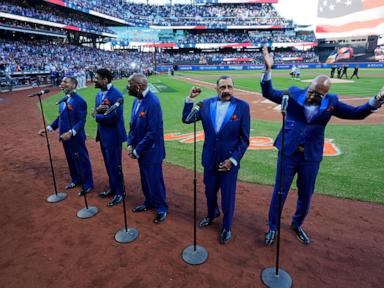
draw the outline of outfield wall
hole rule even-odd
[[[294,65],[302,69],[318,69],[325,68],[329,69],[334,65],[338,66],[342,66],[346,65],[350,68],[354,68],[357,64],[361,68],[384,68],[384,62],[347,62],[349,63],[321,64],[317,63],[299,64],[277,64],[272,67],[278,70],[287,69],[291,69],[293,65]],[[177,65],[177,71],[217,71],[240,70],[262,70],[264,67],[264,65],[256,65],[249,64],[245,65]],[[156,70],[159,72],[167,72],[171,65],[159,65]]]

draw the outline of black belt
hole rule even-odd
[[[299,145],[298,147],[297,145],[296,151],[299,152],[304,152],[304,146],[303,145]]]

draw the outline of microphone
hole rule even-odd
[[[56,101],[56,105],[58,105],[62,103],[67,101],[69,99],[70,95],[68,94],[63,97],[57,102]]]
[[[46,89],[42,90],[38,92],[28,95],[28,97],[41,96],[44,94],[49,93],[50,91],[49,89]]]
[[[104,114],[105,115],[107,115],[111,113],[117,109],[122,103],[123,102],[123,98],[119,98]]]
[[[281,113],[285,114],[287,111],[289,97],[288,93],[289,95],[288,91],[284,91],[284,94],[282,98],[281,107]]]
[[[188,116],[187,115],[186,122],[189,122],[192,118],[196,117],[195,116],[203,106],[203,102],[198,102],[192,109]]]

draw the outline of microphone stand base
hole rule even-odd
[[[203,247],[199,245],[196,245],[196,249],[195,251],[194,247],[195,248],[194,244],[184,249],[181,256],[183,260],[187,263],[191,265],[198,265],[203,263],[207,260],[208,256],[208,254],[207,250]]]
[[[67,197],[67,193],[63,192],[58,192],[60,193],[50,195],[47,199],[47,202],[52,203],[54,203],[62,201],[66,199]]]
[[[115,234],[115,240],[119,243],[129,243],[135,241],[138,237],[139,233],[137,229],[133,228],[128,228],[127,230],[124,228],[120,230]]]
[[[84,208],[78,211],[77,213],[77,217],[83,219],[90,218],[96,215],[99,211],[100,210],[96,207],[88,207],[88,209],[86,208]]]
[[[292,279],[288,273],[282,269],[278,268],[278,275],[276,275],[276,267],[270,267],[265,269],[264,269],[261,274],[261,279],[264,285],[269,288],[291,288],[292,286]]]

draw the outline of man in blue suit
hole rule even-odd
[[[153,222],[157,224],[163,222],[167,216],[168,206],[166,200],[166,192],[163,178],[162,163],[165,157],[165,150],[162,111],[159,99],[155,94],[150,91],[148,87],[147,78],[142,74],[137,73],[130,76],[127,87],[129,94],[135,97],[131,113],[130,129],[128,136],[128,154],[133,159],[137,159],[139,164],[142,189],[145,198],[144,203],[135,207],[132,212],[142,212],[156,208],[156,215]]]
[[[97,123],[97,132],[96,141],[99,141],[105,165],[109,178],[109,190],[102,192],[98,195],[102,198],[113,196],[113,199],[107,203],[108,208],[123,202],[123,194],[124,186],[122,174],[122,143],[127,140],[126,131],[124,126],[123,105],[123,95],[112,85],[112,75],[110,71],[106,69],[97,70],[94,82],[96,88],[100,88],[100,90],[96,96],[95,107],[93,115]],[[106,115],[106,111],[116,103],[120,103],[117,109]]]
[[[193,103],[195,99],[202,91],[198,88],[194,88],[186,99],[183,111],[182,119],[184,123],[192,123],[201,119],[205,135],[205,141],[203,146],[202,159],[202,164],[204,168],[204,180],[208,214],[200,223],[201,228],[209,226],[215,218],[219,217],[220,213],[217,201],[217,195],[219,188],[221,191],[221,205],[224,216],[223,219],[223,226],[219,234],[220,244],[226,244],[231,238],[231,228],[234,214],[235,200],[237,177],[240,166],[240,161],[249,145],[250,125],[250,111],[248,103],[233,96],[234,87],[233,80],[228,76],[223,76],[218,79],[216,88],[218,96],[206,99],[199,103],[201,107],[196,116],[188,120],[187,119],[193,107]]]
[[[60,134],[60,141],[62,141],[71,176],[71,181],[66,187],[66,189],[73,189],[82,183],[82,191],[78,193],[80,197],[85,193],[89,193],[93,187],[93,181],[91,165],[88,152],[85,144],[86,136],[84,126],[85,126],[87,111],[87,104],[83,98],[78,94],[76,93],[77,81],[74,77],[64,77],[60,86],[69,98],[66,101],[59,104],[59,115],[47,128],[48,132],[58,129]],[[44,128],[38,132],[42,136],[45,132]]]
[[[376,109],[381,106],[384,96],[384,88],[380,91],[376,97],[372,97],[366,104],[354,107],[339,101],[337,95],[329,93],[331,82],[329,76],[321,75],[313,80],[307,88],[303,89],[293,86],[288,89],[289,100],[286,115],[284,150],[282,197],[281,210],[283,206],[294,177],[297,173],[298,200],[295,213],[292,219],[291,226],[298,240],[304,244],[310,244],[310,238],[302,227],[305,218],[309,211],[312,195],[314,191],[315,183],[323,153],[324,141],[324,130],[331,117],[334,116],[345,119],[363,119],[369,115]],[[269,230],[265,235],[265,245],[272,245],[277,235],[278,215],[278,193],[280,189],[280,170],[281,152],[278,156],[275,184],[269,211]],[[262,95],[272,101],[281,104],[284,92],[273,88],[271,78],[271,71],[273,63],[273,57],[264,46],[263,55],[266,69],[261,80]],[[281,130],[274,144],[280,152],[282,147],[282,136]]]

